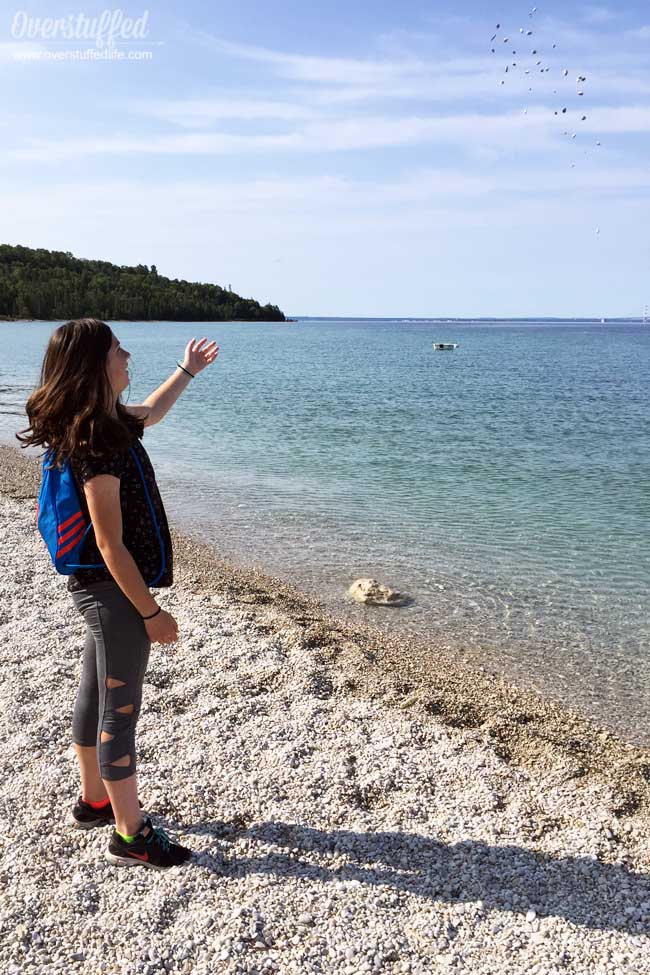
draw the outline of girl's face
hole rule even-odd
[[[107,361],[107,372],[113,393],[116,399],[124,389],[126,389],[129,383],[128,364],[130,353],[122,347],[116,336],[112,335],[111,347],[108,354]]]

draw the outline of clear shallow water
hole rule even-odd
[[[218,361],[195,380],[162,424],[145,431],[145,443],[155,464],[170,518],[208,541],[225,557],[288,577],[335,608],[388,629],[444,639],[469,658],[593,714],[636,740],[650,742],[650,531],[650,469],[647,391],[650,386],[650,328],[638,325],[518,324],[305,321],[295,324],[116,323],[114,330],[132,356],[131,403],[139,402],[170,374],[189,337],[215,336],[221,349]],[[55,323],[0,323],[3,357],[0,373],[0,438],[7,440],[24,425],[18,415],[37,380],[43,349]],[[348,584],[359,575],[373,575],[414,597],[413,604],[400,610],[357,607],[344,597]],[[454,353],[432,352],[431,341],[461,342]]]

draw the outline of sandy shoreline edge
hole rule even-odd
[[[415,640],[390,637],[373,627],[348,623],[325,611],[318,601],[273,576],[228,565],[210,547],[172,528],[175,562],[175,588],[197,593],[220,594],[233,609],[247,614],[255,629],[262,634],[280,632],[311,652],[318,666],[319,693],[325,698],[333,693],[359,698],[405,710],[421,721],[430,720],[480,735],[505,762],[586,785],[596,781],[610,786],[614,797],[612,814],[650,823],[650,749],[628,744],[596,723],[555,702],[520,689],[503,678],[465,666],[446,649]],[[40,482],[40,462],[8,444],[0,444],[0,495],[33,505]]]

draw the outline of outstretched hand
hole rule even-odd
[[[184,352],[183,366],[195,375],[201,371],[214,361],[218,355],[219,349],[215,341],[210,342],[207,346],[202,347],[208,338],[203,338],[197,343],[194,336],[187,345]]]

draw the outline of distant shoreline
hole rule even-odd
[[[307,321],[368,322],[374,321],[383,322],[421,323],[442,324],[498,324],[502,323],[523,324],[587,324],[607,325],[616,324],[637,324],[650,326],[650,322],[645,322],[641,317],[627,318],[618,318],[614,317],[604,319],[593,317],[578,318],[566,317],[533,316],[512,318],[504,317],[477,317],[473,318],[461,317],[443,317],[427,318],[414,316],[369,317],[364,316],[297,316],[298,320]]]
[[[194,324],[199,321],[211,324],[222,324],[226,323],[277,324],[296,323],[300,321],[313,322],[325,321],[342,322],[397,322],[408,323],[453,324],[457,325],[470,324],[572,324],[581,325],[585,324],[602,325],[630,324],[647,325],[650,329],[650,322],[646,322],[641,318],[611,318],[601,319],[592,317],[582,318],[571,318],[534,316],[513,318],[499,317],[463,318],[431,318],[396,316],[386,317],[356,316],[309,316],[304,315],[290,317],[278,322],[270,320],[230,319],[217,320],[203,319],[148,319],[134,318],[105,320],[125,323],[134,322],[145,324],[180,323],[186,322]],[[66,321],[67,319],[54,318],[50,319],[32,318],[24,318],[0,315],[0,322],[31,323]]]

